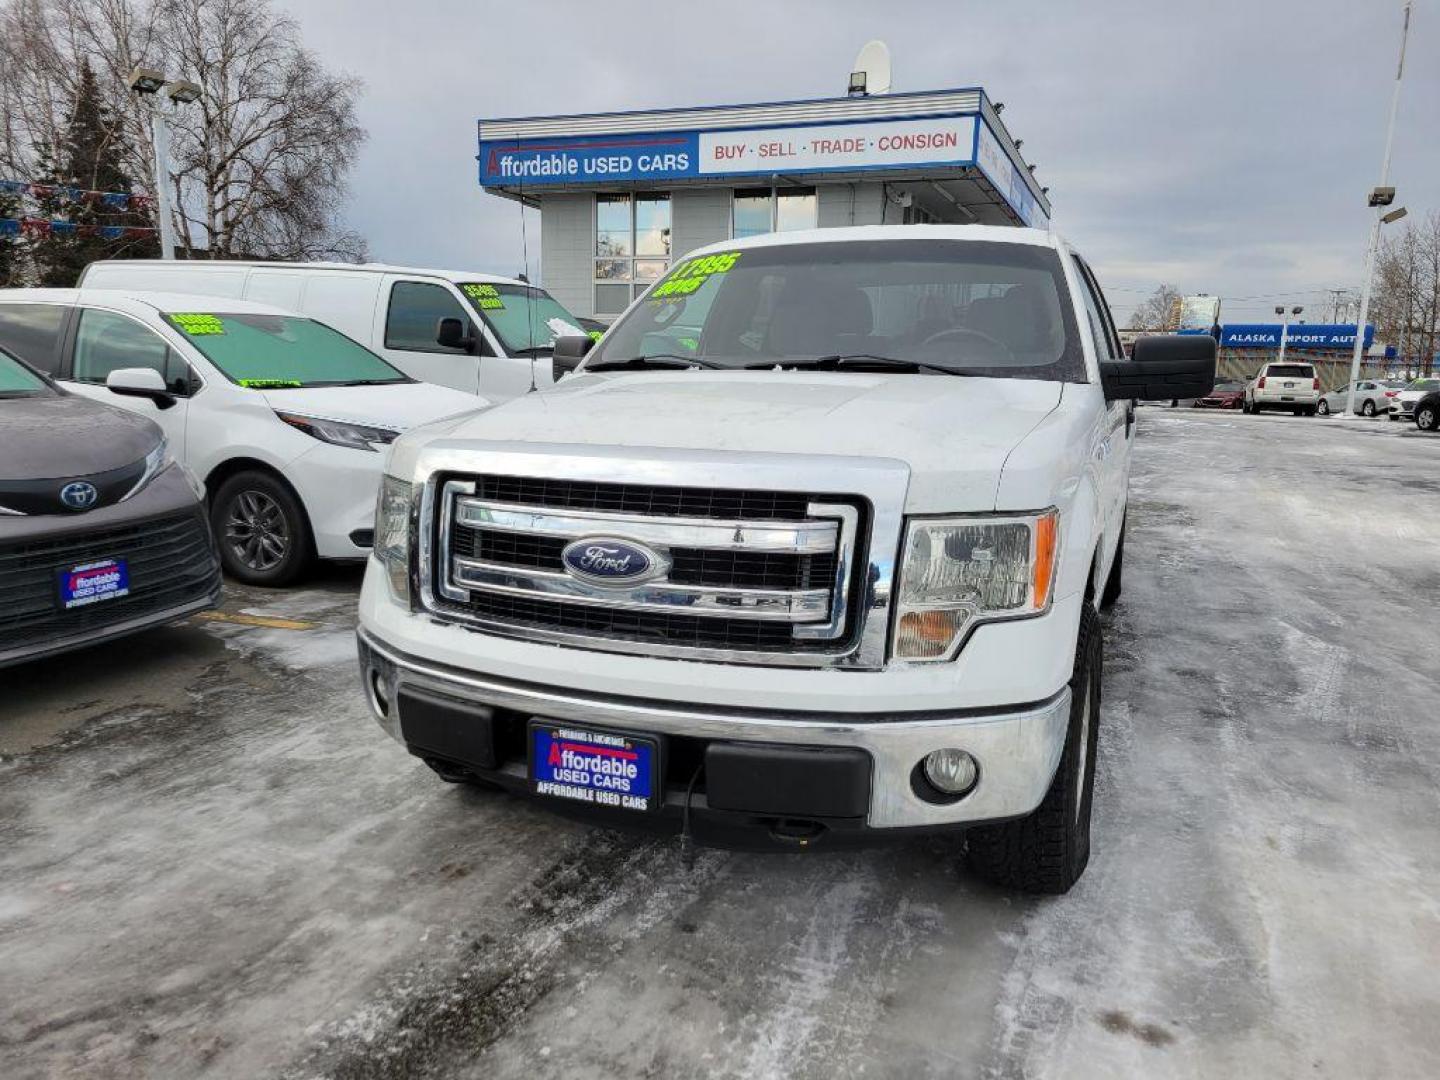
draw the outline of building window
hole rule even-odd
[[[736,239],[772,232],[780,232],[816,228],[818,218],[817,198],[815,188],[776,188],[735,189],[733,199],[732,234]]]
[[[939,220],[935,214],[926,208],[917,204],[913,203],[909,206],[903,208],[902,219],[902,224],[934,224]]]
[[[669,266],[672,235],[671,206],[669,193],[643,193],[639,194],[596,194],[594,279],[595,314],[618,314],[653,282],[663,276]]]

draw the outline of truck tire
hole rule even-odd
[[[1415,411],[1415,421],[1418,429],[1427,432],[1433,432],[1440,428],[1440,404],[1426,402],[1421,404]]]
[[[272,474],[257,469],[239,472],[225,480],[214,494],[210,509],[211,525],[218,544],[224,569],[230,576],[247,585],[278,587],[291,584],[306,572],[314,557],[313,539],[305,510],[289,486]]]
[[[1122,518],[1122,530],[1110,571],[1101,593],[1100,606],[1102,610],[1110,608],[1120,598],[1122,591],[1123,561],[1124,554],[1125,536],[1124,520]]]
[[[966,833],[967,859],[977,875],[999,886],[1035,894],[1064,895],[1082,875],[1090,856],[1090,826],[1093,797],[1103,655],[1099,613],[1088,603],[1083,606],[1072,678],[1069,684],[1072,694],[1069,725],[1064,751],[1050,787],[1039,807],[1024,818],[1000,824],[973,828]]]

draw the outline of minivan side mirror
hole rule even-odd
[[[105,385],[111,392],[121,396],[143,397],[152,400],[158,409],[165,410],[174,406],[178,399],[169,391],[163,376],[152,368],[117,368],[108,373]]]
[[[558,382],[563,376],[572,372],[577,368],[596,342],[590,336],[570,335],[557,338],[554,343],[552,362],[553,379]]]
[[[1100,366],[1102,386],[1107,400],[1168,400],[1204,397],[1212,392],[1215,380],[1217,345],[1212,336],[1198,334],[1141,337],[1135,341],[1131,360],[1125,361],[1102,361]]]

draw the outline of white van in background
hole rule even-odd
[[[281,307],[313,318],[343,332],[415,379],[482,395],[492,402],[504,401],[553,383],[550,357],[555,336],[583,333],[576,318],[543,290],[517,280],[472,272],[408,268],[374,264],[207,261],[111,260],[88,265],[78,284],[84,288],[164,291],[234,298]],[[439,335],[441,320],[454,320],[444,338]]]

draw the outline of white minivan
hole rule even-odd
[[[297,580],[314,558],[362,559],[373,543],[373,514],[385,446],[410,427],[481,408],[488,403],[471,394],[414,380],[351,339],[322,323],[278,308],[231,299],[175,294],[79,289],[0,289],[0,344],[80,395],[126,408],[158,423],[172,453],[205,483],[211,521],[226,572],[244,583],[277,586]]]
[[[90,264],[80,279],[80,287],[196,293],[276,305],[312,317],[347,334],[413,378],[483,396],[495,403],[553,384],[551,356],[554,337],[582,333],[579,321],[542,289],[518,280],[473,272],[409,268],[375,264],[202,261],[113,260]],[[448,320],[448,333],[441,335],[442,321]]]

